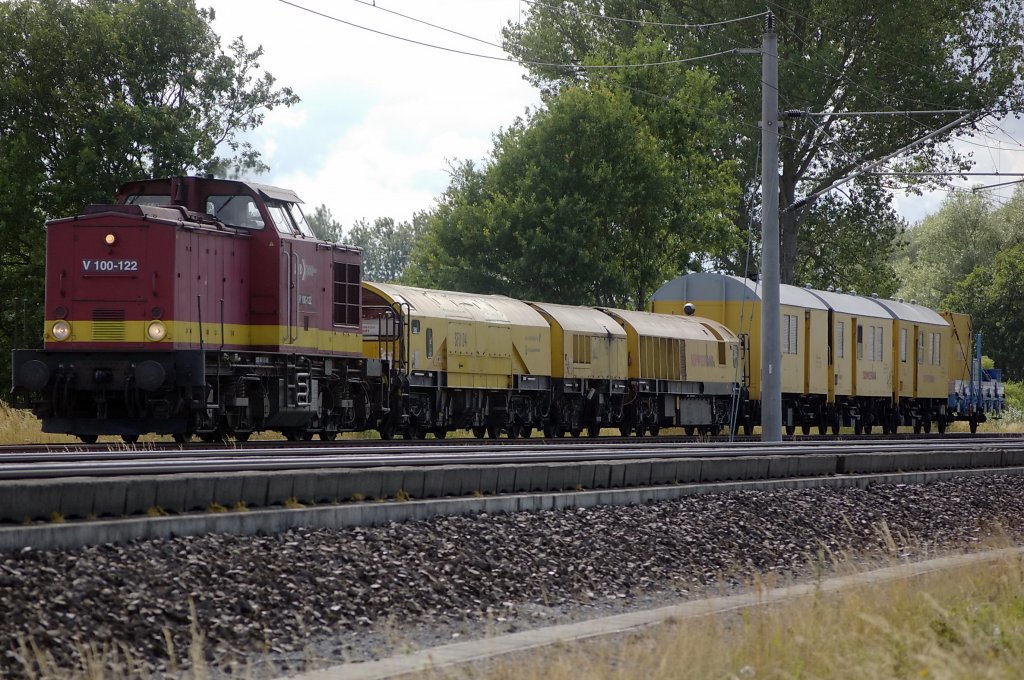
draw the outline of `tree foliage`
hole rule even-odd
[[[685,87],[664,102],[659,117],[649,116],[624,92],[600,85],[567,89],[548,99],[548,106],[498,133],[489,161],[481,168],[466,162],[453,168],[451,184],[430,218],[422,246],[410,272],[410,280],[421,284],[577,304],[590,303],[642,307],[656,286],[669,277],[737,246],[730,210],[740,195],[732,164],[715,158],[713,149],[726,142],[728,129],[718,118],[700,116],[701,107],[720,110],[728,105],[715,93],[706,74],[696,72],[687,78]]]
[[[331,211],[324,203],[315,208],[312,214],[305,216],[310,227],[317,238],[321,240],[336,243],[341,242],[343,231],[343,226],[333,218]]]
[[[968,168],[972,160],[956,153],[947,142],[955,134],[970,134],[986,116],[1000,118],[1024,106],[1024,6],[1017,0],[923,0],[911,3],[882,0],[792,0],[783,6],[771,1],[779,37],[779,91],[781,108],[825,112],[969,109],[974,113],[963,123],[897,159],[895,167],[918,171]],[[568,0],[560,3],[531,3],[521,23],[508,25],[504,44],[530,70],[531,78],[548,96],[585,82],[611,82],[635,94],[650,90],[645,81],[654,72],[671,81],[683,77],[684,67],[627,68],[611,79],[604,70],[585,70],[575,65],[657,63],[651,59],[638,60],[650,45],[668,44],[675,60],[757,45],[762,28],[753,20],[689,29],[684,24],[715,22],[764,12],[765,4],[750,0]],[[785,208],[844,177],[867,162],[880,159],[956,118],[948,116],[828,116],[788,121],[780,136],[780,208]],[[849,246],[850,271],[877,270],[871,277],[892,278],[879,263],[889,260],[896,219],[884,179],[864,175],[842,193],[783,212],[781,219],[781,272],[784,282],[831,280],[830,271],[818,268],[824,225],[851,232],[838,239]],[[717,88],[732,95],[737,136],[723,151],[740,162],[747,200],[737,205],[740,228],[758,221],[758,165],[761,71],[757,57],[729,54],[697,62],[712,73]],[[730,265],[739,270],[740,250]],[[832,222],[838,210],[847,218]]]
[[[975,330],[982,332],[984,352],[994,359],[996,366],[1003,368],[1005,377],[1015,380],[1024,379],[1024,357],[1020,350],[1024,343],[1024,243],[1019,243],[998,253],[990,263],[979,267],[963,280],[956,284],[952,292],[942,303],[944,307],[971,314]]]
[[[398,281],[403,278],[410,261],[413,250],[423,233],[428,216],[427,212],[416,212],[411,221],[396,222],[390,217],[376,218],[372,224],[364,220],[357,221],[345,236],[345,242],[362,248],[363,279],[384,283]]]
[[[1019,220],[1024,214],[1012,205],[997,211],[983,194],[956,193],[949,196],[938,212],[925,218],[920,224],[907,232],[905,244],[897,257],[896,268],[901,280],[899,295],[906,299],[914,299],[927,306],[935,307],[954,290],[955,286],[971,274],[977,267],[990,264],[1002,247],[1020,242],[1021,233],[1014,233],[1015,214]],[[1018,192],[1018,199],[1022,204],[1017,208],[1024,208],[1024,193]]]
[[[267,110],[299,100],[289,88],[276,88],[272,75],[258,72],[262,48],[248,49],[238,37],[225,52],[212,28],[213,11],[196,9],[193,0],[13,0],[0,4],[0,172],[0,296],[29,300],[24,322],[6,311],[0,324],[0,345],[7,349],[26,321],[35,344],[41,324],[44,220],[76,213],[87,203],[109,200],[119,183],[148,176],[223,171],[231,167],[262,169],[259,153],[238,138],[240,133],[260,125]]]

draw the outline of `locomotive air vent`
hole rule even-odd
[[[125,311],[122,309],[95,309],[92,314],[93,326],[93,341],[116,341],[125,339]]]

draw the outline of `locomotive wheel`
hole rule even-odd
[[[472,432],[475,438],[480,439],[484,438],[486,431],[485,427],[479,426],[472,428]]]
[[[809,435],[811,431],[811,424],[806,422],[801,424],[801,431],[803,435]]]
[[[321,431],[318,435],[319,439],[323,441],[334,441],[337,437],[338,433],[335,431]],[[248,438],[248,433],[245,433],[246,441]]]
[[[533,433],[533,426],[526,424],[528,425],[522,425],[520,431],[520,435],[524,438],[530,438]]]
[[[422,427],[416,424],[410,424],[404,431],[403,435],[405,440],[418,440],[424,438],[424,432]]]
[[[175,443],[182,444],[190,442],[192,438],[191,435],[183,433],[177,433],[171,436]]]
[[[240,442],[245,442],[249,441],[251,434],[250,432],[237,432],[233,435],[235,439]]]
[[[913,426],[913,430],[914,434],[920,434],[922,431],[922,425],[920,421],[916,420],[915,419]]]
[[[842,423],[841,418],[839,414],[834,414],[832,418],[831,431],[833,435],[838,435],[840,432]]]
[[[587,426],[587,433],[588,437],[595,438],[600,436],[600,426],[596,424],[591,424]]]
[[[578,438],[580,437],[582,433],[582,429],[580,428],[572,428],[570,431],[572,437],[574,438]]]
[[[86,444],[95,444],[98,439],[98,435],[78,435],[79,439]]]
[[[624,437],[628,437],[631,431],[631,427],[627,425],[620,425],[619,430],[620,436]]]
[[[643,437],[645,433],[645,428],[642,424],[638,424],[635,428],[635,433],[637,437]]]
[[[796,429],[795,425],[786,424],[788,425],[785,425],[785,433],[787,436],[791,436],[795,434]]]
[[[658,436],[658,435],[660,431],[660,425],[655,425],[650,428],[650,434],[653,436]]]
[[[932,426],[932,422],[929,418],[923,421],[923,429],[924,433],[929,434],[931,431]]]
[[[389,419],[381,424],[378,429],[379,435],[382,440],[392,440],[395,433],[394,423]]]
[[[858,436],[862,434],[863,430],[863,426],[861,421],[859,418],[854,421],[854,434]]]
[[[486,429],[487,436],[491,439],[495,439],[499,438],[500,434],[500,428],[496,425],[489,425]]]
[[[827,434],[828,428],[827,424],[824,418],[820,418],[817,426],[819,435],[823,436]]]
[[[943,434],[946,432],[947,426],[947,422],[945,417],[940,415],[937,421],[937,429],[938,433]]]
[[[547,438],[555,438],[556,436],[560,436],[560,433],[554,425],[550,424],[546,424],[543,429],[544,437]]]
[[[139,439],[139,435],[122,435],[121,437],[122,441],[126,444],[133,444],[137,443]]]
[[[516,424],[510,424],[507,429],[507,439],[517,439],[519,435],[519,426]]]
[[[448,432],[446,428],[440,427],[436,428],[432,431],[435,439],[445,439]]]
[[[753,434],[754,426],[753,422],[748,418],[744,418],[742,425],[744,436],[750,436]]]
[[[863,434],[868,435],[872,434],[873,425],[870,423],[865,423],[863,427]]]

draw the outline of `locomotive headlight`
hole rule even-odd
[[[69,323],[64,320],[58,320],[51,326],[51,333],[55,340],[60,341],[66,340],[71,335],[71,328]]]
[[[166,325],[160,321],[152,321],[147,327],[147,335],[150,340],[155,341],[161,341],[166,337],[167,333]]]
[[[104,242],[109,246],[113,246],[117,240],[115,234],[111,233],[107,233],[104,238]]]

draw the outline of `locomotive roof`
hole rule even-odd
[[[574,306],[549,303],[529,302],[531,306],[549,315],[563,330],[575,333],[587,333],[597,335],[609,335],[619,337],[626,337],[625,331],[606,314],[595,308]]]
[[[262,196],[267,199],[278,200],[295,203],[303,202],[293,190],[260,183],[237,180],[214,178],[190,178],[194,181],[212,182],[244,186],[254,193]],[[157,178],[155,179],[141,180],[124,183],[118,190],[118,195],[124,194],[132,188],[145,188],[149,189],[169,187],[173,178]]]
[[[641,336],[671,338],[672,339],[718,341],[711,329],[715,330],[724,340],[736,340],[735,334],[720,323],[700,317],[693,317],[607,308],[600,308],[605,312],[628,324]]]
[[[400,285],[363,282],[393,301],[408,303],[411,310],[420,316],[523,326],[549,327],[542,315],[526,303],[505,296],[476,294],[453,291],[440,291]]]
[[[670,281],[660,287],[652,296],[653,301],[671,301],[698,302],[714,300],[721,300],[726,302],[761,301],[760,285],[755,282],[743,277],[706,272],[698,272],[684,275]],[[795,286],[783,284],[780,288],[780,304],[811,309],[826,309],[825,304],[806,289]]]

